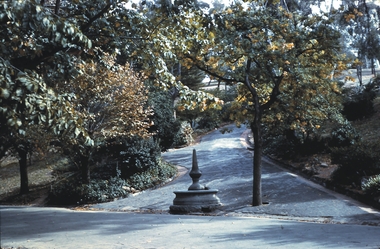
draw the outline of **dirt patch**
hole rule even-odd
[[[58,153],[50,152],[46,155],[42,156],[37,156],[32,157],[29,163],[28,169],[29,193],[21,195],[19,194],[20,188],[20,183],[19,166],[17,158],[10,156],[3,158],[0,165],[0,204],[13,205],[21,205],[44,206],[52,183],[54,182],[56,178],[53,174],[54,170],[56,170],[65,167],[69,164],[67,158]]]

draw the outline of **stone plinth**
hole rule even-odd
[[[207,189],[203,190],[195,190],[173,191],[176,196],[173,201],[173,205],[170,206],[170,213],[177,213],[200,212],[210,212],[214,210],[221,205],[219,198],[216,195],[219,190],[213,189]]]

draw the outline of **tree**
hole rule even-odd
[[[154,114],[151,118],[153,124],[149,129],[153,135],[155,142],[159,144],[161,151],[165,151],[171,148],[175,140],[175,136],[178,132],[180,128],[180,122],[175,118],[173,108],[173,102],[171,94],[167,92],[158,90],[153,85],[150,88],[148,101],[149,105],[153,110]]]
[[[1,156],[10,148],[14,148],[20,157],[21,193],[28,192],[28,186],[26,163],[26,156],[35,142],[30,139],[33,131],[32,126],[36,126],[38,129],[55,130],[58,135],[78,129],[85,139],[86,143],[91,143],[86,134],[78,122],[78,118],[74,109],[70,108],[70,102],[73,97],[71,93],[56,93],[45,79],[59,77],[64,78],[72,72],[64,68],[70,63],[60,63],[56,61],[54,70],[50,61],[59,58],[68,58],[65,53],[74,47],[80,47],[84,49],[91,47],[91,42],[77,28],[73,23],[65,19],[61,19],[34,1],[3,1],[0,10],[0,33],[3,40],[1,44],[0,61],[1,83],[0,98],[1,107],[0,118],[0,126],[3,137],[7,138],[1,142]]]
[[[202,32],[198,30],[197,40],[192,47],[182,53],[183,65],[194,64],[210,75],[229,83],[238,85],[240,95],[235,103],[235,114],[231,116],[235,121],[249,123],[254,135],[254,180],[252,205],[262,205],[261,175],[262,141],[261,129],[263,118],[274,117],[278,120],[284,120],[284,110],[292,116],[292,121],[286,121],[289,128],[293,130],[297,129],[318,128],[326,118],[333,117],[338,120],[343,119],[339,112],[340,105],[336,95],[340,91],[337,83],[332,79],[336,72],[345,69],[345,65],[339,53],[340,47],[338,43],[339,32],[332,28],[330,19],[325,16],[305,16],[295,13],[291,13],[280,6],[265,7],[261,4],[252,2],[248,8],[238,3],[221,12],[215,12],[211,14],[212,20],[208,25],[201,23],[208,28]],[[220,70],[226,66],[230,69],[227,75],[225,70]],[[210,20],[210,16],[206,16],[203,22]],[[276,105],[282,107],[273,109]]]
[[[180,72],[178,72],[174,71],[174,75],[177,75],[177,77],[181,82],[183,84],[188,87],[192,90],[199,90],[203,85],[204,87],[203,81],[205,77],[205,73],[201,70],[200,70],[196,67],[187,68],[179,65],[180,69]]]
[[[139,64],[146,75],[155,79],[157,85],[164,89],[168,89],[175,85],[179,90],[183,99],[190,106],[194,105],[196,99],[213,102],[212,96],[200,93],[196,94],[180,84],[168,70],[164,61],[172,56],[169,46],[161,46],[168,42],[166,38],[172,36],[171,31],[165,24],[167,15],[161,15],[157,10],[151,18],[143,14],[145,10],[139,10],[129,9],[124,6],[127,1],[54,1],[12,1],[1,1],[0,12],[0,35],[3,39],[1,44],[0,61],[0,72],[1,76],[0,87],[0,128],[1,132],[0,157],[11,147],[17,148],[21,145],[29,143],[27,131],[31,125],[37,125],[41,129],[61,137],[65,137],[71,140],[73,145],[80,145],[85,151],[94,146],[94,142],[84,125],[89,123],[83,119],[83,112],[74,105],[78,102],[75,95],[70,89],[61,88],[65,82],[69,82],[82,73],[80,65],[84,65],[90,61],[98,62],[102,60],[104,51],[113,54],[122,53],[134,64]],[[23,146],[22,157],[27,154],[23,152],[27,146]],[[53,9],[48,5],[53,4]]]
[[[339,23],[342,29],[344,29],[347,34],[347,43],[350,44],[351,48],[355,50],[357,59],[362,63],[355,63],[357,70],[357,75],[361,86],[362,84],[362,64],[366,68],[371,68],[373,74],[375,74],[375,63],[380,56],[379,52],[380,46],[380,37],[378,31],[380,17],[379,16],[379,7],[374,3],[367,2],[366,0],[362,0],[360,1],[344,1],[343,4],[345,11],[343,12]]]
[[[79,135],[80,129],[73,131],[78,137],[68,135],[62,136],[62,141],[72,149],[70,154],[79,158],[73,161],[79,163],[82,170],[82,180],[87,184],[90,180],[90,175],[89,164],[92,157],[99,147],[106,147],[108,143],[116,138],[137,136],[144,138],[150,136],[148,129],[151,125],[149,118],[153,113],[150,107],[147,107],[148,93],[143,82],[143,77],[136,75],[129,67],[129,65],[121,66],[114,63],[114,58],[105,55],[101,63],[88,62],[80,65],[82,73],[72,80],[64,84],[59,88],[65,92],[70,90],[77,96],[72,102],[82,123],[81,124],[90,138],[94,142],[92,146],[85,146]]]

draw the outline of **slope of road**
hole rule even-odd
[[[263,161],[263,187],[264,201],[269,203],[256,208],[250,205],[252,189],[252,153],[243,145],[245,128],[234,128],[231,133],[221,134],[218,130],[206,135],[199,144],[189,147],[170,151],[164,154],[165,159],[186,169],[191,169],[192,150],[197,149],[198,163],[202,172],[201,183],[219,190],[218,195],[223,205],[220,209],[207,215],[171,215],[167,213],[174,198],[173,190],[186,190],[191,183],[191,178],[186,174],[159,188],[146,191],[130,197],[112,202],[93,205],[89,211],[80,211],[61,208],[49,208],[0,206],[0,243],[2,248],[139,248],[363,248],[380,248],[380,218],[378,212],[348,198],[327,190],[322,187],[290,173],[268,160]]]
[[[263,201],[269,204],[258,207],[251,207],[252,187],[252,154],[244,144],[245,138],[244,134],[245,128],[237,128],[231,125],[232,132],[223,134],[217,130],[203,137],[200,143],[184,148],[172,150],[163,154],[164,159],[176,165],[190,169],[192,164],[192,151],[196,148],[199,168],[202,172],[200,183],[214,189],[219,189],[218,195],[223,205],[215,214],[222,214],[250,216],[264,216],[308,220],[320,222],[367,224],[380,224],[379,212],[369,208],[347,197],[328,190],[314,183],[288,172],[284,169],[267,159],[263,159],[262,185],[263,195]],[[108,203],[93,205],[92,208],[110,210],[149,212],[167,212],[175,196],[172,191],[185,190],[191,185],[192,181],[187,172],[185,175],[162,187],[152,190],[145,191],[134,196]]]

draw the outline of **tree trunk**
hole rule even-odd
[[[59,14],[60,4],[60,0],[56,0],[55,9],[55,14],[58,15]]]
[[[248,58],[247,63],[245,81],[244,83],[249,90],[251,92],[254,104],[254,120],[250,123],[253,134],[254,144],[253,172],[253,187],[252,206],[258,206],[262,204],[262,197],[261,178],[262,164],[261,166],[262,156],[262,149],[261,126],[261,116],[262,118],[261,108],[258,95],[256,90],[251,84],[249,79],[249,75],[251,66],[251,60]]]
[[[262,186],[261,182],[262,166],[262,148],[261,125],[261,112],[259,104],[258,95],[254,96],[255,104],[255,116],[253,121],[251,124],[251,128],[253,135],[254,143],[254,147],[253,170],[253,189],[252,206],[258,206],[262,204]]]
[[[252,129],[254,140],[254,148],[253,169],[253,191],[252,206],[258,206],[262,204],[262,196],[261,179],[261,175],[262,167],[261,163],[262,159],[262,149],[261,134],[260,127],[255,124],[252,124]]]
[[[20,194],[24,194],[29,192],[28,182],[27,163],[27,151],[25,147],[23,146],[18,148],[18,154],[20,158],[19,160],[20,174]]]
[[[362,86],[362,66],[361,65],[357,65],[357,75],[359,82],[359,86]]]
[[[83,182],[86,184],[90,183],[90,176],[89,161],[89,157],[84,155],[81,155],[80,158],[81,163],[82,177]]]

